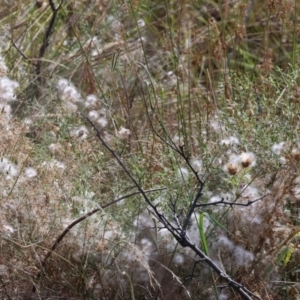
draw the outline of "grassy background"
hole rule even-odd
[[[299,126],[299,28],[300,5],[295,1],[144,1],[66,1],[60,2],[35,1],[17,1],[0,3],[1,65],[0,71],[1,125],[1,244],[0,273],[2,298],[13,299],[74,299],[241,299],[231,288],[221,288],[223,283],[201,262],[194,267],[196,259],[193,253],[181,248],[153,219],[141,197],[134,196],[100,211],[74,227],[53,252],[41,275],[43,258],[57,237],[73,220],[121,196],[132,193],[135,188],[119,165],[101,145],[83,114],[87,115],[101,131],[106,140],[145,189],[166,188],[152,193],[151,198],[168,217],[172,218],[170,203],[176,202],[178,215],[183,218],[198,189],[197,182],[185,162],[169,145],[183,145],[191,157],[191,163],[206,183],[202,203],[218,198],[241,203],[264,197],[253,205],[242,207],[209,206],[196,212],[188,232],[193,241],[201,247],[200,232],[204,231],[210,256],[233,278],[240,282],[263,299],[298,299],[300,291],[298,282],[299,182],[298,172],[300,157],[298,130]],[[206,213],[204,230],[198,227],[200,213]],[[33,168],[37,173],[31,177],[29,168]]]

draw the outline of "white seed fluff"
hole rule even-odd
[[[25,169],[25,175],[29,178],[33,178],[37,176],[37,172],[36,169],[32,168],[33,167],[29,167]]]

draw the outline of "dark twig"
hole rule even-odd
[[[207,203],[196,204],[195,208],[196,207],[202,207],[216,205],[220,204],[227,205],[231,207],[236,206],[249,206],[256,202],[257,202],[263,199],[269,195],[270,194],[268,194],[256,199],[251,201],[247,200],[249,201],[247,203],[243,203],[231,202],[224,201],[224,198],[223,198],[219,201]]]
[[[177,152],[185,161],[188,166],[195,176],[200,185],[200,188],[203,184],[204,186],[204,183],[200,178],[198,174],[192,166],[190,162],[190,158],[188,154],[187,155],[184,149],[184,145],[180,145],[182,146],[179,146],[179,150],[177,150]]]
[[[30,62],[32,61],[28,59],[28,58],[20,49],[16,44],[12,38],[8,37],[7,38],[9,39],[13,46],[19,53],[23,58],[24,59]]]
[[[200,189],[199,189],[197,194],[194,200],[193,201],[192,205],[190,207],[186,218],[182,228],[183,232],[185,232],[189,223],[191,217],[197,206],[197,203],[201,196],[202,196],[202,192],[204,185],[201,181],[200,185]]]
[[[225,273],[222,269],[218,267],[216,263],[211,259],[191,241],[183,228],[178,223],[176,227],[164,216],[164,214],[159,212],[157,206],[152,203],[141,186],[133,176],[116,153],[106,142],[101,135],[101,133],[90,120],[86,118],[91,125],[94,129],[98,138],[102,144],[111,154],[117,161],[124,171],[140,192],[144,199],[146,203],[150,206],[152,213],[156,218],[172,235],[182,247],[188,247],[206,264],[215,272],[217,273],[220,278],[227,282],[227,286],[231,287],[245,299],[250,300],[254,298],[262,300],[257,296],[244,286],[234,280]],[[202,184],[196,196],[192,206],[189,211],[190,214],[192,207],[196,208],[196,204],[202,193],[203,185]],[[188,220],[188,217],[185,219]]]
[[[54,2],[53,4],[53,0],[49,0],[49,4],[51,8],[52,12],[52,17],[46,31],[43,41],[41,48],[40,46],[39,55],[39,59],[36,65],[36,73],[38,80],[41,80],[40,76],[41,74],[42,58],[43,58],[47,48],[49,44],[49,40],[51,35],[53,31],[54,25],[56,20],[57,14],[60,8],[61,8],[62,2],[59,4],[57,8],[56,8]]]
[[[93,210],[81,217],[72,222],[57,238],[46,255],[45,256],[41,264],[41,271],[37,274],[36,279],[40,278],[45,267],[47,261],[60,242],[61,242],[67,233],[76,225],[89,217],[94,214],[104,209],[125,199],[135,195],[140,194],[139,190],[138,192],[134,192],[130,194],[121,197],[107,204],[100,206],[100,207]],[[148,193],[156,191],[164,190],[166,188],[159,188],[157,189],[147,190],[143,193]],[[37,291],[36,290],[36,286],[34,285],[32,289],[33,292]]]
[[[196,260],[193,265],[192,271],[190,275],[184,279],[183,283],[182,283],[183,285],[189,282],[190,281],[195,277],[197,276],[195,275],[194,275],[196,268],[197,265],[201,263],[202,263],[203,260]]]

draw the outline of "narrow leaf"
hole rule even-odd
[[[208,255],[208,248],[206,239],[203,225],[203,221],[205,216],[205,213],[201,213],[199,217],[198,226],[200,235],[201,243],[203,250],[206,255]]]

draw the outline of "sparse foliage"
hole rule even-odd
[[[299,53],[298,49],[300,4],[295,1],[150,1],[108,1],[47,0],[41,1],[1,1],[0,6],[0,132],[2,137],[0,147],[0,174],[1,192],[0,217],[1,255],[0,261],[1,299],[166,299],[299,299],[299,293],[299,164],[300,160],[299,117]]]

